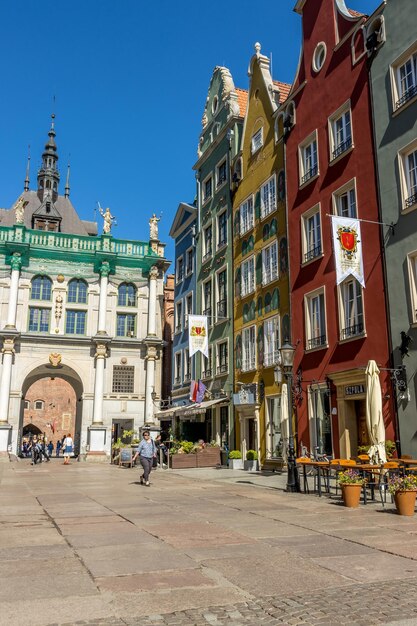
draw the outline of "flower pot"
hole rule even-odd
[[[250,472],[254,472],[258,471],[258,460],[245,460],[244,463],[244,468],[245,470]]]
[[[220,464],[220,447],[208,447],[202,450],[200,450],[195,454],[196,458],[196,466],[201,468],[202,467],[215,467]]]
[[[414,515],[415,503],[417,492],[412,490],[408,491],[397,491],[394,495],[394,499],[397,511],[399,515],[410,516]]]
[[[341,485],[342,495],[345,506],[351,508],[356,508],[359,506],[362,487],[362,484],[345,484]]]
[[[229,469],[236,470],[243,470],[244,468],[244,464],[243,459],[230,459],[229,457],[228,464]]]
[[[195,468],[197,467],[196,458],[196,454],[175,454],[170,457],[170,464],[172,469],[184,469]]]

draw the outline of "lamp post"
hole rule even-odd
[[[289,430],[289,444],[287,465],[288,469],[286,492],[300,492],[300,488],[298,472],[296,464],[296,459],[294,445],[292,417],[293,413],[292,406],[292,391],[293,369],[295,349],[287,339],[280,350],[282,367],[287,381],[288,395]]]

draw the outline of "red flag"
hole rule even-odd
[[[55,418],[51,424],[51,429],[54,435],[55,431],[55,426],[56,420]]]
[[[197,397],[198,389],[198,383],[195,381],[191,381],[190,390],[190,401],[195,402]]]

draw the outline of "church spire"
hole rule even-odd
[[[65,189],[65,198],[69,198],[70,192],[70,164],[68,161],[67,171],[67,175]]]
[[[26,177],[24,183],[24,191],[29,191],[29,187],[30,181],[29,177],[30,171],[30,144],[28,147],[28,156],[26,172]]]
[[[58,157],[55,139],[56,135],[54,125],[55,115],[52,113],[51,120],[51,127],[48,133],[48,140],[45,145],[45,149],[42,155],[42,165],[38,172],[38,194],[42,202],[46,196],[51,196],[54,201],[57,199],[58,193],[58,188],[60,176],[57,166]]]

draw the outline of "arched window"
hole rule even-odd
[[[37,276],[33,278],[31,285],[31,299],[36,300],[50,301],[51,299],[52,281],[46,276]]]
[[[118,306],[130,306],[132,307],[136,305],[136,289],[134,285],[130,283],[123,283],[119,286],[118,295]]]
[[[85,281],[78,279],[72,279],[68,285],[68,303],[76,303],[83,304],[87,303],[87,285]]]
[[[51,183],[48,179],[46,182],[46,188],[49,189],[51,188]]]

